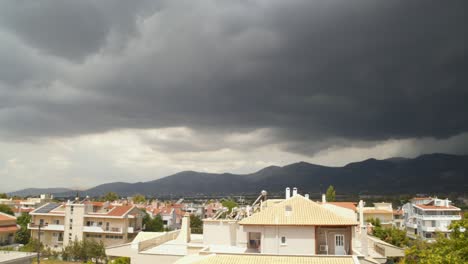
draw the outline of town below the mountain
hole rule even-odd
[[[454,263],[467,263],[468,239],[466,233],[468,226],[468,199],[463,195],[440,196],[419,194],[411,196],[405,195],[362,195],[358,197],[341,195],[339,190],[330,185],[323,194],[319,195],[301,191],[301,187],[285,187],[281,195],[272,195],[266,190],[259,190],[256,196],[228,195],[221,197],[179,197],[172,199],[165,199],[139,194],[124,198],[115,192],[108,192],[102,196],[57,198],[52,194],[25,197],[1,195],[0,204],[0,263],[29,263],[33,260],[44,263],[179,263],[330,263],[368,264],[379,263],[438,263],[437,259],[450,259]]]

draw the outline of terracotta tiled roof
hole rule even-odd
[[[285,263],[298,264],[353,264],[355,263],[352,256],[272,256],[250,255],[211,255],[194,261],[189,263],[198,264],[281,264]],[[179,263],[184,263],[182,258]]]
[[[111,210],[106,214],[109,216],[123,216],[133,208],[133,206],[126,205],[124,206],[117,206]]]
[[[0,221],[7,221],[16,220],[16,217],[3,213],[0,212]]]
[[[352,202],[326,202],[326,203],[334,205],[345,208],[350,209],[356,212],[357,210],[356,203]]]
[[[415,206],[422,209],[426,209],[441,210],[453,210],[460,211],[461,209],[457,207],[450,205],[448,207],[444,206],[425,205],[422,204],[414,204],[414,206]]]
[[[296,195],[290,198],[272,206],[268,207],[257,213],[240,221],[239,224],[244,225],[299,225],[322,226],[336,226],[341,225],[346,226],[359,224],[355,221],[345,217],[340,216],[316,203],[300,195]]]
[[[36,209],[32,208],[14,208],[12,209],[14,213],[28,213]]]
[[[0,233],[11,232],[15,232],[19,230],[18,226],[16,225],[13,225],[9,226],[0,226]]]

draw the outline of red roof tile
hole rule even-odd
[[[16,217],[6,214],[2,213],[0,213],[0,221],[7,221],[16,220]]]
[[[422,209],[428,209],[445,210],[461,210],[460,208],[450,205],[448,207],[446,206],[437,206],[431,205],[415,204],[414,206],[418,207]]]
[[[11,232],[15,232],[19,230],[18,226],[16,225],[13,225],[9,226],[0,226],[0,233]]]
[[[327,202],[327,203],[341,207],[353,210],[353,211],[357,211],[356,204],[357,203],[349,202]]]
[[[133,208],[133,206],[130,206],[127,205],[123,206],[117,206],[113,209],[108,212],[107,215],[110,216],[122,216],[126,214],[129,210]]]

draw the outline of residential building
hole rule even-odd
[[[412,237],[418,237],[427,240],[432,240],[434,237],[436,232],[445,233],[446,237],[450,233],[449,226],[453,220],[461,220],[461,209],[452,205],[450,200],[427,197],[414,198],[408,203],[403,206],[404,218],[404,223],[408,235]]]
[[[211,202],[205,205],[204,208],[204,213],[203,218],[210,218],[214,217],[219,210],[223,208],[223,205],[218,201],[214,201],[216,202]]]
[[[0,245],[8,245],[13,243],[14,241],[14,237],[15,233],[19,230],[19,228],[16,223],[16,217],[3,213],[0,212]]]
[[[42,243],[52,248],[60,248],[67,245],[74,240],[91,239],[101,240],[107,246],[125,243],[132,240],[142,228],[142,223],[143,213],[134,206],[126,205],[114,205],[107,203],[74,200],[62,204],[56,203],[48,203],[38,208],[30,213],[32,217],[32,223],[28,225],[28,230],[30,228],[32,237],[38,237],[39,228],[41,231],[40,238]]]
[[[367,235],[366,225],[362,222],[357,222],[356,207],[354,203],[321,204],[313,201],[297,193],[297,189],[294,189],[292,195],[287,191],[286,199],[267,199],[265,190],[252,205],[236,208],[230,212],[219,210],[228,214],[216,214],[213,218],[203,219],[203,234],[191,234],[189,213],[186,213],[182,221],[181,229],[168,232],[141,234],[131,243],[107,248],[106,253],[110,256],[126,256],[131,258],[132,263],[222,263],[300,263],[357,264],[386,263],[388,256],[401,256],[403,250],[377,239]],[[361,200],[360,206],[362,210],[363,205]],[[221,215],[228,215],[221,219]],[[391,252],[397,248],[398,252]]]
[[[393,220],[394,220],[393,216],[394,212],[391,203],[382,202],[380,203],[374,203],[374,207],[363,207],[363,213],[364,219],[363,219],[366,223],[371,219],[378,219],[380,222],[382,227],[386,227],[389,228],[393,226],[394,225]]]

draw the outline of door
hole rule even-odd
[[[335,255],[344,255],[346,254],[344,244],[344,235],[342,234],[335,234]]]

